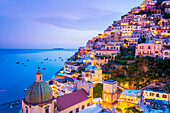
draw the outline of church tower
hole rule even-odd
[[[117,102],[117,81],[111,80],[106,80],[108,81],[104,81],[103,84],[103,90],[102,97],[103,101],[102,105],[105,109],[105,107],[111,109],[112,109]]]
[[[54,113],[54,98],[52,94],[52,90],[50,86],[45,82],[42,79],[42,73],[39,69],[36,74],[36,81],[31,84],[27,89],[25,94],[25,98],[22,101],[22,113]]]

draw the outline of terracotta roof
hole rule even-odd
[[[61,96],[56,99],[56,102],[58,111],[62,111],[63,110],[79,103],[88,99],[90,99],[88,97],[88,93],[83,89],[76,91],[72,93]]]

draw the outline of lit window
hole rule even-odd
[[[106,102],[110,101],[109,100],[109,96],[107,94],[106,98]]]
[[[109,93],[109,89],[106,89],[106,92]]]
[[[162,98],[167,98],[167,95],[162,95]]]

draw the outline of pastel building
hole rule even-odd
[[[102,96],[103,102],[102,100],[102,105],[104,108],[108,108],[112,110],[113,107],[117,105],[117,81],[111,80],[107,80],[103,82],[103,89]]]
[[[89,65],[85,70],[86,71],[82,71],[82,77],[87,81],[94,82],[98,81],[102,81],[102,69],[96,66]]]
[[[91,83],[89,83],[84,80],[77,80],[76,82],[75,80],[75,85],[76,91],[72,93],[61,96],[57,98],[56,99],[55,113],[76,113],[81,111],[91,105],[93,100],[93,84]]]
[[[164,49],[162,53],[163,55],[163,59],[169,59],[170,57],[170,49]]]
[[[119,101],[118,107],[122,109],[123,112],[125,109],[126,108],[135,106],[138,110],[141,106],[142,104],[142,98],[141,100],[142,95],[142,91],[140,90],[135,90],[127,89],[123,90],[123,91],[120,96]]]
[[[170,97],[170,93],[168,94],[167,93],[167,92],[163,90],[164,89],[157,87],[153,87],[155,88],[145,88],[143,91],[143,95],[145,100],[145,104],[147,105],[159,107],[166,107],[168,105],[168,101],[170,101],[170,98],[168,100],[168,96]]]
[[[137,44],[139,45],[136,47],[135,56],[141,56],[146,57],[144,56],[158,57],[162,58],[162,51],[163,41],[161,40],[154,40],[154,42],[146,43]]]

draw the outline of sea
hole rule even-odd
[[[6,103],[25,98],[24,97],[25,91],[24,91],[30,84],[36,80],[36,76],[35,75],[38,70],[38,66],[43,73],[43,77],[42,77],[44,81],[51,80],[53,75],[63,67],[65,61],[73,55],[78,50],[76,49],[65,49],[61,50],[53,49],[0,49],[0,106]],[[19,61],[19,64],[15,63]]]

